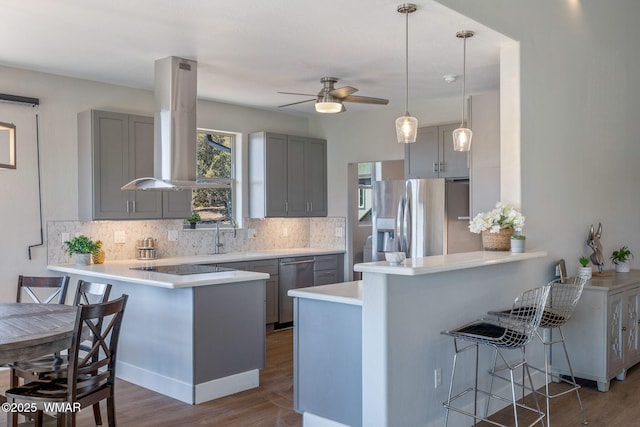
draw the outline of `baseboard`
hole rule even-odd
[[[189,404],[197,404],[254,388],[259,386],[259,370],[257,369],[225,377],[194,385],[155,373],[124,362],[117,362],[116,374],[118,378]]]

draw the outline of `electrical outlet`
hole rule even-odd
[[[61,240],[64,245],[64,241],[65,242],[70,240],[70,237],[69,233],[61,233]]]
[[[247,229],[247,237],[250,238],[256,238],[257,236],[256,230],[251,228]]]
[[[555,276],[558,277],[560,276],[560,270],[559,265],[556,265],[555,268]]]
[[[434,388],[438,388],[442,383],[442,373],[441,368],[436,368],[434,371]]]
[[[168,241],[174,242],[178,241],[178,230],[168,230]]]
[[[335,237],[343,237],[343,228],[341,227],[336,227],[335,230]]]
[[[288,235],[288,228],[284,227],[282,230],[282,235],[283,237],[287,237]]]
[[[114,234],[114,242],[117,243],[122,244],[126,242],[126,238],[125,233],[124,231],[115,231]]]

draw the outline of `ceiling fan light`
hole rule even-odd
[[[397,143],[415,143],[417,135],[418,122],[417,118],[411,116],[407,114],[396,119],[396,125]]]
[[[340,113],[342,110],[342,104],[338,102],[334,102],[330,101],[329,102],[319,101],[320,102],[316,102],[315,107],[316,111],[320,113]]]
[[[472,138],[472,133],[471,129],[461,127],[453,130],[453,137],[454,151],[464,152],[466,151],[470,151],[471,142]]]

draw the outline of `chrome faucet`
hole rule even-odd
[[[221,253],[220,249],[223,245],[220,241],[220,220],[216,221],[215,220],[216,228],[214,244],[214,254],[219,254]]]

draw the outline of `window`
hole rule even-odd
[[[218,189],[203,189],[193,190],[192,201],[192,209],[200,214],[203,223],[212,224],[216,221],[221,221],[221,224],[234,225],[232,209],[233,205],[234,155],[235,134],[201,129],[197,132],[197,173],[198,179],[214,179],[232,184],[230,188]]]

